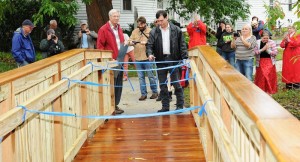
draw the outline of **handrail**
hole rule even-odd
[[[54,101],[54,100],[74,86],[77,83],[72,82],[68,82],[70,81],[66,79],[63,79],[49,87],[46,91],[44,91],[41,93],[36,95],[34,98],[30,99],[22,104],[22,106],[23,106],[30,110],[34,110],[41,111],[44,107],[44,106],[49,104]],[[16,107],[0,116],[0,137],[2,137],[6,135],[13,130],[18,126],[28,119],[37,115],[39,114],[35,114],[27,113],[24,119],[23,119],[25,111],[21,108],[23,107]],[[104,70],[104,68],[102,68],[107,66],[107,63],[98,63],[96,67],[94,67],[92,72],[92,65],[88,64],[69,76],[68,75],[68,79],[72,80],[81,80],[88,76],[90,74],[95,71]],[[110,63],[108,67],[115,67],[111,64]]]
[[[105,121],[103,119],[91,119],[64,118],[53,116],[48,116],[40,114],[34,114],[27,112],[25,117],[23,108],[16,106],[20,105],[25,107],[29,110],[36,110],[74,113],[80,115],[112,115],[114,104],[112,96],[114,92],[112,87],[94,87],[87,85],[83,85],[75,84],[66,79],[62,79],[63,76],[73,80],[79,80],[95,82],[102,84],[113,84],[113,72],[110,71],[102,73],[98,71],[108,67],[114,67],[114,64],[108,64],[112,59],[112,51],[81,49],[74,49],[46,59],[41,60],[23,67],[0,74],[0,135],[1,139],[0,146],[0,162],[9,161],[43,161],[47,162],[58,161],[71,161],[89,136]],[[36,152],[30,152],[41,145],[44,145]],[[91,62],[100,66],[93,66],[87,62]]]
[[[215,50],[208,46],[198,46],[189,51],[189,56],[198,58],[197,65],[215,102],[220,110],[220,113],[235,144],[239,151],[243,161],[249,156],[239,149],[245,149],[242,145],[247,141],[247,147],[251,148],[254,159],[261,158],[267,161],[271,159],[275,161],[300,161],[300,156],[298,156],[300,152],[300,122],[277,102],[238,72],[215,52]]]
[[[206,87],[202,78],[195,62],[195,59],[190,62],[192,73],[192,75],[195,76],[194,82],[195,82],[197,90],[202,101],[206,101],[207,102],[205,107],[206,107],[205,111],[207,112],[207,116],[209,120],[211,127],[212,130],[220,151],[224,162],[240,162],[241,160],[239,156],[235,147],[231,141],[230,137],[225,125],[222,121],[222,119],[214,103],[215,102],[209,102],[213,100],[212,99]],[[197,119],[196,115],[193,117]]]

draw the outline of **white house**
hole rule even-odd
[[[251,18],[256,15],[259,19],[264,21],[265,23],[266,21],[267,15],[265,7],[264,9],[264,4],[266,4],[270,6],[273,6],[273,2],[276,0],[247,0],[245,1],[251,5],[250,10],[251,13],[250,14],[249,18],[244,21],[240,20],[238,20],[236,21],[235,30],[241,30],[243,25],[252,23],[251,22]],[[298,21],[297,15],[294,14],[296,9],[292,9],[293,4],[298,1],[296,0],[279,0],[280,3],[283,10],[285,14],[285,18],[282,20],[278,20],[280,21],[280,25],[287,26],[297,21]],[[277,22],[277,28],[279,24]]]
[[[123,29],[127,29],[129,28],[128,24],[132,24],[136,22],[135,21],[139,16],[143,16],[147,19],[147,23],[152,23],[155,19],[155,14],[158,10],[165,9],[167,8],[169,4],[167,0],[112,0],[112,4],[114,9],[116,9],[120,11],[120,24]],[[80,4],[80,8],[76,16],[79,20],[87,20],[87,16],[85,4],[80,0],[76,1]],[[173,19],[181,23],[182,24],[186,24],[185,20],[181,18],[176,14],[171,13],[170,15],[169,13],[169,18]]]

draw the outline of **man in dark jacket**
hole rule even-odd
[[[185,59],[187,59],[187,50],[183,35],[181,29],[168,21],[167,11],[161,10],[156,13],[157,22],[159,26],[156,27],[151,30],[150,34],[146,48],[146,53],[150,61],[153,61],[155,58],[155,61],[175,61]],[[171,81],[175,89],[175,94],[177,99],[176,104],[176,109],[182,109],[184,104],[183,90],[179,82],[175,82],[179,80],[179,75],[178,68],[170,69],[158,70],[158,80],[159,78],[161,92],[160,93],[162,100],[162,109],[157,112],[164,112],[169,111],[170,103],[168,92],[167,84],[163,84],[166,83],[168,71],[171,75]],[[157,68],[162,68],[172,66],[178,63],[167,62],[162,64],[157,62]]]
[[[35,51],[30,35],[34,27],[33,23],[29,20],[27,19],[23,21],[22,26],[15,31],[14,34],[12,41],[12,49],[11,51],[14,58],[16,62],[18,67],[24,66],[35,61],[35,57],[36,57]]]
[[[49,29],[47,32],[47,38],[43,39],[40,43],[40,48],[42,52],[42,57],[45,58],[50,57],[54,55],[58,54],[64,51],[64,46],[61,40],[59,40],[58,36],[55,35],[55,31],[53,29]]]
[[[222,20],[219,22],[219,26],[217,30],[216,37],[218,41],[219,42],[221,38],[221,36],[225,31],[225,22],[226,21]],[[222,52],[221,47],[218,43],[216,48],[217,54],[218,52],[221,56]]]

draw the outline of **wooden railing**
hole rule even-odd
[[[94,82],[113,85],[113,74],[110,70],[102,73],[101,69],[107,66],[106,62],[111,61],[111,52],[105,51],[77,49],[46,59],[37,62],[24,67],[0,74],[0,137],[3,137],[0,147],[0,162],[19,162],[28,161],[37,162],[41,161],[52,162],[71,161],[88,137],[102,124],[104,120],[68,117],[51,116],[27,112],[24,116],[24,110],[17,105],[25,106],[28,110],[34,110],[62,112],[79,115],[110,115],[114,109],[114,95],[112,86],[93,86],[76,84],[64,78]],[[202,105],[206,102],[205,112],[200,118],[197,110],[192,112],[198,128],[207,161],[244,162],[300,161],[300,122],[269,96],[239,73],[224,60],[209,46],[194,47],[188,52],[191,59],[191,76],[196,78],[190,82],[190,97],[192,106]],[[93,62],[101,66],[93,66],[87,62]]]
[[[79,80],[95,82],[102,84],[113,84],[113,74],[110,70],[101,74],[101,68],[93,66],[87,62],[103,62],[102,67],[106,67],[106,62],[111,61],[111,51],[86,50],[78,49],[65,52],[59,55],[39,61],[24,67],[0,74],[0,137],[3,137],[0,147],[0,162],[54,162],[71,161],[77,153],[86,140],[104,121],[97,119],[89,119],[70,117],[51,116],[27,112],[24,116],[24,110],[17,105],[25,106],[28,110],[34,110],[62,112],[80,115],[111,115],[114,109],[114,97],[112,86],[105,86],[101,87],[76,84],[71,82],[67,79],[61,79],[64,77],[74,80]]]
[[[188,52],[191,59],[191,76],[195,76],[195,80],[190,83],[190,90],[191,106],[201,105],[207,101],[206,111],[200,118],[198,114],[198,110],[193,113],[195,120],[197,124],[206,156],[206,160],[215,162],[222,161],[226,161],[231,162],[235,161],[242,162],[265,162],[282,161],[290,162],[295,161],[300,161],[300,122],[285,109],[255,85],[243,76],[224,60],[209,46],[194,47]],[[213,102],[208,101],[210,98]]]

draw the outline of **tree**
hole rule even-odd
[[[266,24],[268,28],[274,30],[276,26],[277,20],[280,19],[284,19],[285,15],[285,13],[284,13],[282,8],[279,2],[277,1],[275,1],[273,6],[270,6],[266,4],[264,4],[264,6],[266,10],[267,17]]]
[[[48,25],[51,19],[55,19],[58,21],[59,25],[63,32],[62,34],[65,39],[64,44],[72,48],[72,41],[69,40],[72,38],[74,27],[78,23],[75,16],[79,8],[78,0],[0,0],[0,28],[3,30],[0,30],[0,51],[9,51],[11,47],[11,40],[13,33],[21,24],[23,20],[28,19],[32,20],[36,26],[36,27],[31,35],[37,50],[39,42],[44,35],[40,33],[42,33],[44,27]],[[108,21],[108,13],[111,8],[112,10],[112,0],[83,0],[81,1],[87,5],[87,12],[90,28],[91,29],[96,31],[104,24]]]
[[[112,4],[112,0],[92,0],[92,2],[86,6],[88,19],[89,21],[89,28],[95,31],[96,31],[103,25],[107,22],[109,18],[108,13],[113,7]]]
[[[294,8],[296,8],[296,11],[295,13],[299,19],[300,17],[300,0],[298,0],[293,7]],[[300,22],[298,19],[298,21],[294,23],[297,29],[300,30]]]
[[[190,14],[195,12],[202,16],[205,20],[205,23],[209,24],[217,22],[222,19],[227,19],[233,23],[233,25],[235,21],[240,18],[244,20],[247,18],[250,11],[249,9],[250,5],[243,0],[170,0],[170,3],[171,7],[167,9],[175,12],[179,15],[188,19],[190,18]]]

